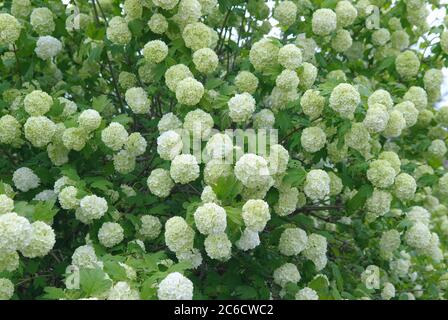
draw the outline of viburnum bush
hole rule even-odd
[[[252,0],[46,0],[4,0],[0,5],[0,299],[416,299],[448,299],[448,173],[447,169],[448,107],[435,108],[441,98],[442,68],[448,65],[448,19],[428,24],[430,11],[446,12],[440,0],[363,0],[355,1],[319,0],[270,1]]]

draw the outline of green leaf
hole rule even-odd
[[[101,113],[105,108],[111,104],[111,102],[106,95],[101,95],[97,97],[93,97],[92,104],[92,108]]]
[[[360,187],[356,195],[349,200],[346,205],[346,208],[349,213],[353,213],[364,205],[367,199],[371,196],[373,192],[373,188],[371,185],[367,184]]]
[[[35,221],[42,221],[51,224],[55,215],[57,214],[58,210],[59,209],[54,208],[55,203],[55,199],[50,201],[40,201],[36,204],[34,208],[33,219]]]
[[[301,187],[304,182],[306,177],[306,173],[305,169],[301,168],[290,168],[288,169],[287,169],[285,177],[284,177],[282,182],[289,185],[293,187]]]
[[[128,279],[126,274],[126,270],[117,262],[113,261],[105,261],[104,264],[104,270],[113,280],[118,281],[124,281]]]
[[[106,278],[106,273],[102,270],[98,268],[94,269],[80,269],[80,287],[84,293],[88,296],[94,296],[106,292],[110,288],[112,284],[112,280]]]
[[[45,294],[41,297],[44,299],[49,300],[56,300],[65,299],[66,297],[66,295],[63,289],[54,287],[45,287],[44,290]]]

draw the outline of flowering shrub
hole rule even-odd
[[[429,12],[445,10],[438,0],[267,1],[257,0],[95,0],[59,1],[9,0],[0,5],[0,299],[301,299],[448,299],[448,172],[447,167],[448,107],[436,107],[441,99],[442,68],[448,65],[448,19],[427,23]]]

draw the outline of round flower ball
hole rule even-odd
[[[131,31],[129,30],[128,25],[125,19],[119,16],[116,16],[109,20],[108,26],[106,30],[106,35],[108,40],[115,44],[120,45],[125,45],[129,43],[132,37]]]
[[[0,215],[3,214],[10,212],[12,212],[14,208],[14,202],[11,198],[4,194],[0,194]]]
[[[182,37],[185,43],[186,47],[191,49],[194,51],[198,50],[202,48],[210,47],[212,40],[212,32],[208,26],[200,22],[193,23],[187,24],[182,33]]]
[[[369,96],[367,103],[369,107],[375,104],[380,104],[384,105],[389,111],[393,106],[393,101],[391,96],[389,92],[383,89],[379,89],[375,91]]]
[[[28,258],[42,257],[48,254],[53,247],[55,243],[55,235],[54,231],[52,227],[41,221],[37,221],[31,224],[32,229],[31,238],[30,242],[20,250],[23,255]]]
[[[140,217],[141,224],[137,231],[139,237],[143,240],[152,240],[157,238],[160,234],[162,227],[162,225],[160,221],[157,217],[150,215],[144,215]]]
[[[157,34],[162,34],[166,32],[168,28],[168,23],[166,19],[162,14],[158,13],[154,13],[151,17],[148,22],[148,26],[152,32],[156,33]]]
[[[337,31],[331,42],[331,47],[337,52],[344,52],[349,49],[352,45],[352,38],[350,32],[346,30],[342,29]]]
[[[259,82],[258,78],[255,75],[248,71],[240,71],[235,78],[234,83],[240,93],[246,92],[250,94],[254,94],[258,86]]]
[[[101,117],[97,110],[92,109],[88,109],[83,111],[82,111],[78,118],[78,121],[79,127],[83,129],[88,132],[91,132],[95,130],[100,126],[102,118]]]
[[[227,224],[227,218],[226,211],[220,206],[216,204],[212,203],[207,203],[197,208],[194,214],[195,225],[199,232],[205,235],[222,233],[225,231]]]
[[[400,103],[395,106],[395,110],[397,110],[401,112],[402,113],[406,123],[406,127],[411,127],[417,123],[419,112],[417,108],[415,107],[413,102],[409,101],[405,101]]]
[[[193,283],[187,278],[178,272],[171,273],[160,282],[157,289],[157,296],[159,300],[192,300],[193,296]]]
[[[0,300],[10,300],[14,293],[14,284],[8,279],[4,278],[0,278]]]
[[[51,120],[44,116],[33,116],[28,118],[24,126],[24,131],[26,139],[31,142],[32,145],[39,148],[47,145],[51,141],[56,130],[56,125]]]
[[[364,127],[366,127],[371,133],[375,133],[382,132],[386,127],[389,120],[389,114],[387,110],[387,107],[382,104],[377,103],[369,105],[366,115],[362,123]]]
[[[389,162],[385,160],[375,160],[370,163],[369,168],[367,171],[367,179],[375,186],[381,188],[387,188],[391,186],[394,182],[396,174],[396,172]]]
[[[58,199],[59,203],[63,209],[67,210],[72,209],[76,209],[79,205],[80,200],[77,197],[77,195],[78,191],[76,187],[72,186],[67,186],[62,189],[58,195]]]
[[[188,67],[182,64],[179,64],[169,67],[165,73],[165,82],[168,87],[171,91],[176,92],[177,87],[178,83],[184,79],[189,77],[193,78],[193,74],[191,72]]]
[[[171,178],[168,170],[163,169],[159,168],[152,171],[150,175],[147,180],[147,185],[151,193],[159,197],[164,198],[168,196],[174,186],[174,184]]]
[[[214,72],[219,64],[218,57],[214,51],[212,49],[208,48],[201,48],[193,53],[193,62],[197,70],[202,73],[207,74]]]
[[[5,115],[1,117],[0,118],[0,143],[7,144],[12,144],[16,141],[20,139],[21,133],[21,126],[19,122],[18,122],[16,118],[10,115]]]
[[[275,116],[273,112],[271,110],[267,109],[263,109],[259,112],[254,114],[253,117],[253,127],[256,129],[272,129],[275,123]]]
[[[398,110],[392,110],[389,114],[389,120],[385,129],[382,133],[385,137],[390,138],[392,138],[397,137],[401,135],[402,131],[406,126],[406,121],[402,113]]]
[[[307,127],[309,128],[305,128],[302,132],[301,139],[301,144],[304,149],[308,152],[313,153],[318,151],[324,147],[326,142],[326,135],[324,131],[320,128],[318,127]]]
[[[335,111],[339,113],[341,117],[350,119],[352,118],[356,108],[361,101],[360,95],[355,87],[347,83],[341,83],[335,87],[331,93],[329,101],[330,107]]]
[[[0,239],[0,253],[11,253],[21,249],[25,247],[30,243],[32,235],[32,229],[31,225],[28,220],[24,217],[18,215],[14,212],[9,212],[4,214],[0,215],[0,229],[2,236]]]
[[[193,230],[182,217],[176,216],[167,220],[165,224],[165,231],[164,235],[166,244],[169,249],[174,252],[184,252],[193,249],[193,244],[195,235]]]
[[[105,222],[101,227],[98,232],[98,239],[100,243],[104,246],[108,248],[112,247],[118,244],[123,240],[124,236],[124,231],[120,224],[111,222]]]
[[[381,28],[376,30],[372,33],[372,43],[376,46],[384,46],[390,39],[390,35],[391,37],[389,30],[385,28]]]
[[[255,110],[255,99],[248,93],[246,92],[241,94],[237,94],[228,101],[229,112],[229,116],[233,122],[240,123],[244,122],[249,120]]]
[[[428,227],[424,224],[420,222],[417,222],[405,232],[405,242],[410,246],[414,248],[423,250],[425,248],[430,244],[431,238],[431,233]]]
[[[325,97],[321,96],[318,90],[309,89],[305,91],[300,100],[300,103],[302,108],[302,112],[306,115],[312,120],[318,118],[321,114],[324,108],[325,104]]]
[[[260,244],[260,240],[259,235],[258,233],[249,229],[245,229],[242,233],[240,239],[235,243],[238,248],[243,251],[246,251],[251,250],[255,248]]]
[[[323,9],[319,9],[314,12],[312,18],[312,29],[313,33],[319,36],[325,36],[336,30],[337,24],[337,16],[335,12],[330,9],[324,8]]]
[[[204,93],[204,89],[203,84],[191,77],[187,77],[178,83],[176,89],[176,97],[179,103],[184,104],[189,106],[193,106],[199,103]]]
[[[101,135],[101,139],[106,146],[111,149],[115,151],[120,150],[128,138],[128,133],[124,127],[124,126],[116,122],[111,122],[109,126],[102,130]]]
[[[253,154],[249,153],[245,154],[236,162],[234,172],[237,179],[245,186],[249,188],[259,188],[268,184],[271,180],[270,174],[267,161],[263,157]]]
[[[18,20],[13,16],[7,13],[0,13],[0,45],[11,45],[15,43],[18,39],[20,35],[21,29],[22,27]]]
[[[281,254],[288,256],[292,256],[297,255],[306,248],[307,243],[308,239],[307,235],[305,231],[299,228],[288,228],[283,231],[280,237],[279,244],[279,250]]]
[[[38,57],[43,60],[48,60],[56,56],[62,49],[62,43],[57,39],[51,36],[40,36],[36,44],[35,52]]]
[[[153,40],[146,43],[142,51],[144,58],[150,63],[159,63],[163,61],[166,57],[168,53],[168,46],[163,41],[159,40]]]
[[[13,173],[13,175],[12,180],[16,188],[23,192],[26,192],[32,189],[33,189],[37,188],[40,184],[40,180],[38,176],[30,169],[26,167],[22,167],[18,169]]]
[[[199,171],[199,166],[196,159],[193,155],[187,154],[182,154],[176,156],[172,161],[170,169],[170,174],[175,183],[185,184],[191,182],[195,180],[199,177],[200,169]]]
[[[68,150],[72,150],[79,151],[83,149],[84,148],[88,138],[87,134],[88,134],[84,129],[80,128],[72,127],[73,128],[68,128],[64,131],[62,136],[62,140],[64,147]]]
[[[157,151],[161,158],[165,160],[172,160],[181,153],[183,146],[182,138],[178,133],[172,130],[164,132],[157,138]]]
[[[290,70],[294,70],[300,67],[302,63],[302,50],[295,45],[293,44],[288,44],[279,49],[278,53],[278,57],[277,59],[279,64],[283,66],[285,68]]]
[[[107,202],[104,198],[93,195],[89,195],[84,197],[80,200],[80,207],[76,211],[76,217],[82,222],[88,224],[94,220],[99,219],[107,212],[108,206]]]
[[[403,201],[404,200],[409,200],[413,198],[417,187],[415,179],[410,175],[406,173],[402,173],[397,176],[396,175],[394,186],[394,193],[397,198]]]
[[[34,8],[30,16],[30,23],[34,31],[41,36],[50,35],[55,29],[55,25],[52,12],[46,7],[39,8]]]
[[[182,123],[177,116],[171,112],[163,115],[159,122],[157,126],[160,133],[162,133],[170,130],[174,130],[178,129],[182,127]]]
[[[214,121],[210,114],[206,112],[201,109],[195,109],[195,110],[188,112],[184,119],[184,123],[183,127],[193,136],[193,140],[204,139],[208,138],[214,125]]]
[[[143,114],[148,113],[151,105],[151,101],[148,98],[148,96],[146,92],[143,88],[139,87],[135,87],[128,89],[125,94],[125,98],[126,102],[134,113],[139,114]]]
[[[341,27],[346,27],[352,25],[355,20],[358,14],[357,10],[352,4],[350,1],[342,0],[344,1],[339,1],[336,6],[335,11],[337,18],[337,25]]]
[[[306,288],[301,289],[297,292],[295,296],[295,300],[319,300],[319,297],[316,291],[308,287],[304,287]]]
[[[396,70],[401,77],[407,79],[417,76],[420,66],[420,60],[413,51],[408,50],[399,54],[396,58],[395,62],[395,66]]]
[[[297,11],[297,7],[295,3],[291,1],[283,1],[276,4],[273,15],[273,17],[278,21],[281,26],[287,27],[292,25],[296,21]]]
[[[285,91],[289,91],[297,89],[300,80],[296,72],[292,70],[286,70],[288,69],[284,70],[277,76],[276,81],[276,86]]]
[[[263,71],[268,68],[272,66],[277,62],[278,56],[279,48],[268,39],[262,39],[262,40],[255,42],[250,50],[249,55],[249,59],[251,63],[257,71]]]
[[[328,174],[324,171],[319,169],[314,169],[307,173],[305,181],[304,190],[305,195],[309,198],[313,200],[322,200],[329,195],[330,191],[330,178]]]
[[[264,200],[256,199],[250,199],[243,205],[242,210],[242,216],[245,226],[252,231],[259,232],[263,231],[267,223],[271,217],[270,213],[269,206]]]
[[[207,236],[204,242],[205,251],[210,258],[221,261],[226,261],[230,259],[231,255],[231,250],[232,244],[228,238],[226,233],[220,233],[216,234],[211,234]]]
[[[134,132],[129,135],[124,145],[125,150],[130,154],[133,156],[139,156],[145,153],[147,147],[147,143],[145,138],[138,132]]]
[[[113,155],[113,161],[114,169],[119,173],[123,174],[127,174],[131,172],[135,169],[136,161],[136,157],[130,153],[126,150],[122,150]]]
[[[295,284],[300,281],[301,277],[301,276],[297,268],[294,264],[290,263],[285,263],[274,271],[273,277],[276,284],[282,287],[284,287],[289,283]]]

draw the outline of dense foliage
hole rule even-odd
[[[0,299],[417,299],[448,299],[448,172],[446,168],[448,107],[434,108],[441,98],[442,68],[448,64],[448,19],[429,24],[426,19],[432,10],[446,10],[439,0],[349,0],[242,1],[238,0],[46,0],[4,0],[0,4]],[[238,146],[230,130],[276,133],[268,139],[266,154],[260,142],[251,150],[248,137]],[[188,152],[198,145],[203,148],[204,160]]]

